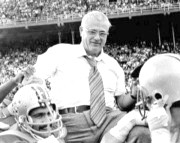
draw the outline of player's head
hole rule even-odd
[[[36,140],[49,137],[50,135],[54,135],[57,138],[64,138],[66,134],[65,129],[62,122],[61,117],[58,113],[57,110],[56,104],[53,103],[46,89],[47,88],[45,88],[38,84],[31,84],[23,87],[19,89],[15,95],[13,100],[12,103],[13,113],[18,124],[20,128],[26,131],[32,135]]]
[[[160,54],[151,58],[145,63],[141,69],[139,76],[139,79],[140,85],[145,91],[147,96],[150,100],[149,99],[150,104],[157,104],[160,100],[164,102],[162,103],[167,106],[171,107],[174,102],[180,101],[180,56],[175,54]]]

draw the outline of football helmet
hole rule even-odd
[[[46,89],[47,88],[45,88],[38,84],[31,84],[23,87],[19,89],[15,95],[13,100],[12,102],[13,114],[20,128],[26,131],[31,134],[32,137],[37,140],[41,140],[44,136],[43,135],[47,136],[54,135],[59,141],[59,139],[63,139],[66,135],[66,130],[64,126],[63,127],[62,119],[57,110],[56,104],[52,101]],[[34,109],[39,107],[42,107],[47,108],[49,112],[52,117],[52,120],[48,120],[47,122],[39,123],[33,123],[33,121],[30,115],[30,112]],[[44,131],[37,130],[39,126],[40,127],[44,127],[42,126],[46,126]]]
[[[162,54],[156,55],[147,60],[144,64],[140,71],[139,76],[139,82],[141,90],[143,90],[145,97],[145,98],[142,103],[148,105],[147,107],[149,107],[152,105],[161,104],[161,106],[168,107],[166,106],[171,107],[172,103],[173,103],[180,100],[180,55],[167,53],[166,54]]]

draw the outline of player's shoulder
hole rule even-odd
[[[30,135],[30,134],[23,132],[20,131],[18,126],[17,124],[13,124],[9,129],[0,133],[0,143],[28,143],[32,142],[30,143],[35,143],[35,141]]]
[[[7,135],[1,135],[0,138],[0,143],[29,143],[29,142],[15,135],[14,135],[7,133]],[[5,133],[6,133],[6,132],[5,131]]]

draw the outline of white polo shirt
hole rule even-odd
[[[48,49],[48,51],[41,55],[39,55],[37,61],[35,65],[36,71],[35,75],[39,77],[44,79],[51,78],[51,89],[50,94],[57,104],[59,108],[64,108],[77,106],[82,105],[90,105],[90,97],[89,82],[88,78],[91,67],[85,58],[83,56],[87,54],[81,44],[80,45],[62,44],[58,44]],[[103,52],[98,58],[94,59],[98,61],[97,63],[97,67],[102,77],[104,88],[106,106],[113,108],[115,108],[115,100],[114,96],[120,96],[126,92],[125,85],[125,77],[123,69],[119,65],[117,61]]]

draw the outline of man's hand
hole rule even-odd
[[[132,81],[130,88],[130,94],[132,98],[136,100],[137,98],[138,93],[140,89],[139,89],[138,85],[138,81]]]
[[[27,79],[24,79],[22,82],[23,85],[34,84],[45,84],[45,81],[44,81],[40,78],[33,76]]]

